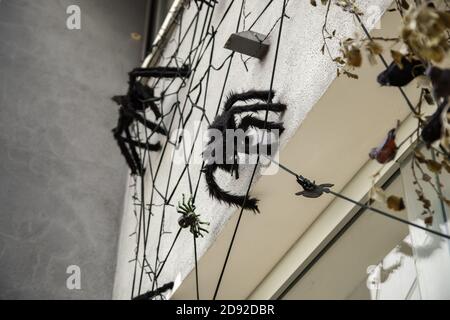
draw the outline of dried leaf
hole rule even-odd
[[[403,40],[408,47],[410,51],[419,57],[424,60],[430,60],[438,63],[442,62],[450,48],[448,41],[448,37],[447,32],[450,27],[450,18],[447,12],[440,11],[435,7],[426,5],[422,5],[410,10],[403,20],[404,23],[402,31],[402,36]]]
[[[358,75],[345,70],[343,70],[343,74],[352,79],[359,79],[359,76]]]
[[[388,208],[395,211],[401,211],[405,209],[405,205],[403,199],[400,197],[394,196],[392,195],[388,197],[386,203]]]
[[[353,47],[352,49],[348,51],[346,56],[348,65],[355,67],[360,67],[362,64],[362,57],[361,52],[359,48]]]
[[[355,14],[359,15],[363,15],[363,13],[357,6],[355,2],[355,0],[336,0],[335,3],[337,6],[341,7],[344,11]]]
[[[370,41],[367,45],[366,47],[369,51],[375,55],[378,55],[382,53],[383,51],[383,47],[378,43],[374,41]]]
[[[450,206],[450,200],[444,197],[441,197],[441,200],[448,206]]]
[[[341,65],[344,65],[346,63],[345,60],[344,61],[342,57],[335,57],[337,58],[333,59],[333,61]]]
[[[427,175],[429,174],[424,173],[422,177],[422,180],[426,182],[430,182],[432,180],[431,176]]]
[[[134,33],[131,33],[131,38],[136,41],[140,41],[142,39],[142,35],[136,32],[132,32]]]
[[[391,55],[396,65],[401,69],[403,69],[403,65],[402,61],[404,57],[404,55],[400,52],[395,50],[391,50]]]
[[[418,190],[416,190],[416,194],[418,195],[418,201],[420,201],[421,202],[424,209],[428,211],[430,211],[429,210],[431,206],[431,201],[426,198],[422,191]]]
[[[418,150],[415,150],[414,154],[415,158],[418,162],[424,164],[422,163],[426,163],[426,159],[422,152]]]
[[[433,223],[433,216],[429,216],[424,219],[424,223],[428,226],[431,226]]]
[[[444,160],[445,161],[441,161],[443,162],[441,163],[444,168],[447,172],[448,173],[450,173],[450,166],[448,162]]]
[[[384,203],[387,201],[387,197],[383,189],[379,188],[380,187],[373,186],[370,191],[370,199],[377,202]]]
[[[317,4],[315,0],[310,0],[310,4],[315,7],[317,6]]]
[[[427,160],[426,165],[429,170],[434,173],[439,173],[441,172],[442,166],[439,162],[432,160]]]
[[[377,63],[376,56],[381,54],[383,50],[382,46],[379,44],[373,41],[371,41],[367,44],[366,49],[367,49],[369,53],[368,55],[368,59],[371,65],[375,65]]]

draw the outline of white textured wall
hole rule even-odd
[[[286,13],[290,18],[284,21],[283,32],[275,77],[274,89],[277,93],[275,99],[287,104],[288,108],[282,119],[287,130],[282,137],[283,146],[295,132],[314,105],[327,89],[336,76],[335,64],[319,53],[322,43],[321,30],[326,8],[320,5],[315,8],[311,6],[309,1],[290,0]],[[269,89],[272,72],[278,27],[276,27],[270,37],[271,47],[267,56],[261,61],[254,59],[248,62],[248,71],[246,71],[239,55],[235,55],[224,94],[233,91],[241,92],[251,89]],[[120,238],[114,298],[130,299],[134,267],[134,263],[129,261],[135,258],[136,236],[129,236],[138,230],[129,193],[127,208],[124,213]],[[203,254],[218,235],[231,216],[236,210],[209,198],[202,176],[196,202],[198,211],[204,220],[211,222],[210,234],[203,239],[198,240],[199,255]],[[182,279],[192,270],[194,263],[192,235],[184,229],[159,279],[159,285],[178,278]],[[236,0],[216,35],[213,65],[218,67],[231,52],[222,48],[229,35],[235,31],[241,7],[241,0]],[[211,71],[206,104],[206,114],[212,120],[218,105],[222,105],[223,101],[219,102],[226,71],[227,63],[221,71]],[[356,30],[360,30],[351,15],[334,6],[329,17],[329,31],[338,28],[338,35],[342,37],[353,36]],[[160,259],[163,259],[178,229],[177,220],[179,216],[174,207],[166,206],[164,230],[172,233],[163,236],[160,249]],[[160,227],[162,207],[154,206],[152,211],[146,255],[152,266],[155,260],[156,245]],[[216,173],[221,186],[236,193],[245,193],[253,166],[241,166],[240,178],[237,182],[229,176]],[[276,0],[255,25],[253,30],[266,35],[280,16],[283,1]],[[365,18],[368,28],[377,21],[391,1],[387,0],[359,1],[359,7],[367,12]],[[160,172],[155,184],[156,188],[164,193],[166,189],[171,163],[172,146],[170,144],[162,160]],[[247,13],[246,28],[250,25],[265,6],[268,1],[247,0],[245,8]],[[189,166],[194,188],[199,174],[202,146],[200,138],[193,153],[197,159]],[[179,185],[171,203],[176,205],[182,193],[190,194],[189,181],[186,174]],[[211,25],[216,26],[231,1],[218,1]],[[203,74],[209,62],[210,51],[208,50],[193,80],[195,85]],[[183,169],[184,165],[177,164],[172,167],[172,178],[168,189],[170,194],[176,181]],[[196,108],[186,128],[192,133],[197,129],[195,120],[201,118],[201,112]],[[193,6],[184,14],[182,33],[197,10]],[[190,41],[185,41],[177,55],[184,61],[189,51]],[[151,179],[147,176],[145,197],[148,202],[152,193]],[[176,46],[176,40],[167,45],[164,56],[169,58]],[[175,96],[166,98],[162,108],[167,111],[174,101]],[[162,200],[155,191],[153,197],[154,204],[161,204]],[[159,160],[160,154],[154,153],[152,157],[153,167]],[[179,99],[183,105],[185,98],[185,91],[180,91]],[[150,285],[144,275],[143,291]],[[201,14],[199,24],[201,29],[206,11]],[[203,107],[204,86],[199,105]],[[192,106],[188,101],[185,116]],[[178,113],[174,120],[176,128],[179,118]],[[166,117],[166,124],[170,124],[171,118]],[[242,20],[239,31],[244,30]]]

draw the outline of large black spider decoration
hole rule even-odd
[[[412,58],[403,57],[401,61],[401,67],[396,62],[392,62],[387,69],[378,75],[377,80],[380,85],[385,86],[390,86],[401,87],[405,86],[411,82],[415,78],[424,74],[426,69],[423,63],[419,60]]]
[[[149,291],[132,299],[135,300],[151,300],[156,297],[159,296],[160,296],[167,291],[172,290],[174,286],[174,282],[170,282],[155,290],[151,291]]]
[[[189,77],[191,72],[188,66],[184,65],[180,68],[166,67],[140,68],[136,68],[129,73],[129,86],[127,95],[115,96],[111,99],[120,106],[117,126],[112,130],[119,147],[130,169],[132,174],[142,174],[143,168],[137,149],[145,149],[151,151],[157,151],[161,149],[160,143],[153,144],[134,140],[131,135],[130,126],[136,121],[145,126],[152,131],[163,135],[167,135],[165,128],[145,118],[144,113],[149,107],[157,120],[161,117],[161,113],[155,102],[160,99],[154,96],[154,89],[141,83],[138,79],[143,78],[164,78]]]
[[[189,198],[187,204],[185,200],[185,196],[183,193],[182,198],[182,203],[178,202],[177,212],[183,215],[179,218],[178,223],[181,228],[189,228],[191,233],[196,237],[194,238],[202,237],[204,236],[203,232],[208,233],[208,230],[202,227],[202,225],[209,225],[209,222],[204,222],[200,220],[200,215],[195,213],[196,208],[194,204],[193,196]]]
[[[280,113],[286,111],[286,105],[281,103],[268,103],[269,99],[276,94],[272,91],[257,91],[254,90],[239,94],[231,94],[227,99],[225,103],[223,112],[215,118],[208,130],[217,130],[220,134],[220,141],[216,141],[212,137],[205,148],[210,149],[218,143],[223,152],[221,161],[216,161],[215,150],[205,157],[205,151],[203,155],[205,162],[204,169],[205,177],[210,196],[220,201],[232,206],[240,206],[244,208],[256,212],[260,212],[257,205],[258,199],[254,198],[249,198],[245,200],[246,196],[233,194],[228,191],[223,190],[217,183],[214,174],[218,168],[235,175],[235,179],[239,179],[239,170],[237,148],[237,144],[234,140],[234,146],[230,146],[230,143],[226,143],[227,130],[231,130],[235,131],[241,129],[245,132],[251,127],[256,129],[277,130],[281,136],[285,128],[281,122],[272,122],[259,119],[252,115],[245,115],[238,125],[235,117],[240,114],[250,112],[268,111],[276,113]],[[242,151],[250,155],[250,141],[247,139],[239,142],[243,145]],[[254,100],[264,101],[258,103],[243,105],[234,105],[238,102],[248,102]],[[258,141],[257,145],[258,151],[261,145]],[[229,148],[232,148],[233,152],[229,152]]]

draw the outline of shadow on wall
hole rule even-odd
[[[116,250],[127,169],[111,134],[117,118],[117,108],[108,98],[126,89],[127,71],[139,64],[142,42],[134,33],[142,34],[144,30],[146,0],[48,0],[44,1],[24,0],[2,0],[0,4],[0,146],[2,151],[0,157],[0,299],[111,299],[116,256]],[[68,30],[66,23],[69,16],[66,12],[69,5],[78,5],[81,10],[81,30]],[[80,290],[69,290],[66,285],[67,268],[72,265],[80,266]]]

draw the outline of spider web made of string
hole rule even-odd
[[[198,142],[199,134],[214,118],[219,113],[221,105],[226,94],[225,90],[230,72],[232,62],[236,54],[231,52],[218,64],[212,64],[215,53],[217,33],[229,14],[233,5],[237,5],[239,1],[233,0],[226,4],[226,8],[217,25],[212,24],[215,7],[200,4],[193,10],[181,10],[175,20],[177,28],[162,54],[161,66],[173,66],[180,67],[184,64],[190,65],[192,73],[188,79],[173,79],[169,80],[157,79],[150,80],[149,85],[160,91],[161,100],[159,104],[163,116],[160,123],[171,133],[187,127],[194,119],[199,120],[192,144],[187,146],[183,137],[169,134],[165,139],[161,153],[151,153],[139,149],[139,154],[147,173],[143,178],[131,176],[132,207],[136,222],[135,232],[130,235],[137,240],[133,259],[128,262],[134,264],[132,284],[132,298],[149,289],[155,289],[163,284],[158,281],[164,268],[167,259],[182,231],[178,229],[171,245],[165,253],[161,252],[163,237],[175,234],[167,226],[168,215],[174,216],[177,199],[174,198],[181,181],[187,178],[189,190],[183,190],[186,195],[191,195],[195,202],[198,192],[205,192],[199,189],[203,166],[193,161],[193,155],[201,154]],[[251,29],[273,4],[274,0],[269,0],[248,29],[245,23],[250,14],[246,12],[246,1],[242,0],[237,21],[236,32]],[[212,72],[225,72],[222,88],[217,102],[209,101],[208,90]],[[144,126],[133,125],[134,138],[144,142],[149,142],[153,139],[161,139]],[[185,164],[181,169],[171,161],[167,165],[167,155],[170,151],[172,159],[182,148]],[[197,240],[192,236],[196,275],[196,289],[198,298],[197,249]],[[161,177],[161,172],[168,172],[167,176],[162,177],[165,183],[165,190],[160,190],[157,186],[156,180]],[[150,231],[152,223],[159,223],[159,234],[151,236]],[[160,209],[161,218],[157,221],[152,222],[155,209]],[[267,34],[269,36],[283,17],[278,17]],[[185,46],[189,46],[187,56],[180,57]],[[174,47],[170,56],[164,56],[170,46]],[[241,55],[242,65],[247,69],[247,60]],[[149,250],[152,239],[157,250]],[[151,185],[150,196],[146,190],[147,185]],[[172,97],[176,103],[166,103]],[[250,187],[254,177],[254,171],[249,183]],[[289,1],[284,0],[283,9]],[[148,113],[144,117],[151,117]]]
[[[161,94],[165,99],[174,95],[176,103],[166,104],[163,99],[160,104],[165,122],[160,122],[171,132],[177,129],[184,129],[192,121],[194,112],[201,112],[200,121],[192,145],[186,146],[184,138],[166,139],[161,154],[151,154],[141,150],[140,157],[148,168],[145,178],[132,177],[133,208],[136,219],[136,230],[131,236],[136,237],[135,257],[128,262],[134,263],[132,290],[132,297],[140,294],[144,289],[160,287],[158,282],[167,260],[182,232],[179,228],[165,254],[161,253],[162,237],[173,233],[166,230],[168,212],[176,213],[174,199],[175,193],[182,179],[187,176],[189,188],[185,193],[193,196],[194,202],[199,190],[199,185],[202,174],[201,170],[203,166],[192,161],[192,155],[202,150],[196,150],[196,143],[202,124],[209,124],[218,113],[223,100],[231,66],[235,53],[230,53],[217,65],[212,63],[215,52],[215,43],[217,32],[237,0],[231,0],[216,26],[211,25],[215,7],[198,7],[186,26],[184,12],[177,17],[178,31],[171,41],[175,46],[172,54],[163,58],[168,66],[180,66],[185,63],[191,64],[192,74],[189,79],[174,79],[167,81],[159,79],[151,82],[150,86],[162,85]],[[185,160],[185,164],[178,174],[174,173],[176,166],[169,160],[165,190],[159,190],[155,183],[162,169],[169,144],[172,148],[172,159],[176,150],[182,145]],[[435,234],[450,240],[449,236],[435,230],[429,230],[419,225],[374,208],[367,204],[359,202],[329,189],[329,194],[341,198],[369,211],[375,212],[385,217]],[[283,0],[282,10],[281,14],[272,26],[267,36],[279,25],[275,57],[273,62],[270,89],[273,88],[283,23],[289,0]],[[148,256],[149,230],[155,208],[162,208],[159,231],[155,239],[157,243],[153,258]],[[213,72],[225,72],[222,89],[216,103],[207,100],[210,77]],[[244,22],[248,16],[245,9],[245,0],[242,0],[236,27],[236,33],[243,24],[243,31],[251,29],[273,3],[275,0],[269,0],[251,26],[247,29]],[[234,231],[214,293],[213,300],[217,296],[240,223],[243,212],[241,208]],[[136,125],[134,129],[135,137],[149,141],[154,134],[147,132],[147,128]],[[191,234],[194,255],[197,298],[200,298],[198,279],[197,252],[197,241]],[[187,56],[183,58],[179,57],[180,48],[190,32],[192,32],[192,38]],[[259,153],[251,175],[247,180],[245,200],[247,199],[256,173],[260,157]],[[300,175],[280,163],[273,162],[282,169],[296,177]],[[150,200],[146,199],[145,185],[152,184]],[[411,107],[411,102],[401,88],[399,89],[407,105]],[[355,16],[370,40],[370,35],[359,17]],[[241,55],[241,60],[246,70],[248,60]],[[387,66],[385,59],[380,55],[383,64]],[[199,67],[206,60],[203,71]],[[265,124],[268,120],[268,113],[266,109]],[[185,265],[184,261],[176,261],[180,265]],[[144,285],[144,281],[148,281],[149,285]],[[208,118],[207,112],[213,113]],[[195,74],[201,75],[196,79]]]

